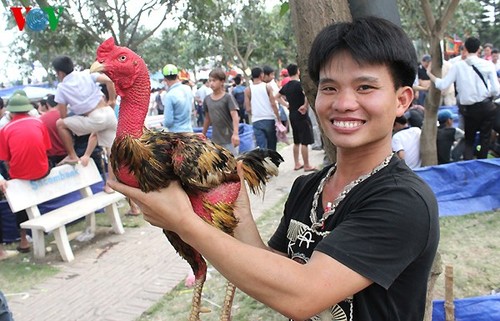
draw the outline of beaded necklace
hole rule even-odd
[[[385,158],[383,162],[376,166],[370,173],[362,175],[353,181],[346,185],[338,197],[333,202],[328,202],[323,215],[321,219],[317,222],[317,214],[316,212],[318,204],[319,196],[322,192],[325,185],[328,179],[335,173],[338,164],[334,164],[327,173],[325,177],[321,181],[314,195],[310,215],[310,219],[312,224],[310,228],[317,230],[324,229],[326,219],[335,213],[336,208],[338,205],[353,188],[360,183],[376,173],[388,165],[394,153],[392,153]]]

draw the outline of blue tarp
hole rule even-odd
[[[494,210],[500,208],[500,158],[491,159],[464,161],[416,169],[415,172],[426,181],[434,192],[437,198],[439,207],[439,216],[461,215]]]
[[[239,124],[239,133],[240,141],[239,152],[242,153],[253,149],[257,146],[255,144],[254,137],[253,126],[248,124]],[[207,138],[211,139],[212,131],[212,127],[210,126],[206,133]],[[193,128],[194,132],[199,133],[203,132],[201,127],[196,127],[198,128]]]
[[[39,99],[45,96],[50,93],[54,94],[54,89],[47,83],[43,83],[41,84],[23,85],[13,86],[8,88],[4,88],[0,89],[0,97],[6,99],[10,98],[11,95],[17,90],[25,90],[29,99]]]
[[[500,295],[495,295],[458,299],[454,300],[455,312],[455,321],[500,321]],[[444,302],[443,300],[433,300],[433,308],[432,321],[445,321]]]

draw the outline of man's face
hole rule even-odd
[[[484,50],[483,51],[485,56],[490,56],[491,54],[492,48],[488,47],[484,47]]]
[[[499,57],[499,53],[493,53],[492,56],[492,61],[495,65],[497,62]]]
[[[390,147],[393,126],[396,116],[401,116],[407,109],[413,98],[413,92],[410,86],[404,87],[394,90],[394,83],[387,67],[383,65],[360,65],[347,53],[338,53],[320,71],[320,78],[316,100],[316,109],[320,123],[326,135],[339,149],[364,151],[368,148]]]
[[[268,75],[265,75],[264,73],[264,76],[263,81],[267,83],[268,83],[275,79],[275,73],[273,72]]]
[[[213,91],[217,91],[224,87],[224,81],[211,77],[209,77],[208,84],[208,85]]]

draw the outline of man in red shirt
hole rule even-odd
[[[28,113],[33,107],[26,96],[17,93],[10,98],[6,109],[11,113],[12,117],[11,121],[0,130],[0,160],[4,160],[8,165],[10,179],[16,179],[35,180],[40,179],[47,175],[49,171],[47,152],[52,146],[47,129],[40,119],[30,116]],[[17,251],[25,253],[30,251],[30,246],[26,236],[26,231],[20,229],[20,224],[28,219],[26,211],[21,211],[16,213],[17,224],[20,231],[21,239]],[[0,188],[3,192],[7,187],[7,182],[2,176],[0,179]]]

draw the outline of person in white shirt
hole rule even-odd
[[[59,135],[68,154],[59,164],[75,164],[80,162],[73,144],[73,134],[80,136],[92,134],[88,145],[95,147],[96,143],[104,148],[109,158],[112,144],[116,135],[117,119],[114,110],[116,99],[116,92],[114,84],[109,77],[104,74],[85,71],[74,71],[73,61],[68,56],[58,56],[51,62],[59,81],[54,99],[57,104],[56,108],[59,110],[61,117],[56,123]],[[109,96],[107,100],[98,83],[105,84]],[[108,162],[109,178],[114,179],[110,164]],[[108,193],[114,192],[106,183],[104,191]],[[73,115],[68,118],[68,105]],[[81,162],[85,166],[86,162]]]
[[[421,129],[418,127],[409,127],[407,118],[404,116],[396,117],[393,128],[392,149],[400,159],[403,159],[409,168],[413,169],[421,167],[420,146]]]
[[[263,81],[264,74],[262,69],[260,67],[256,67],[251,70],[252,76],[252,83],[245,90],[245,107],[251,118],[256,143],[258,147],[276,150],[277,140],[275,123],[279,118],[279,113],[276,101],[275,100],[271,86]]]
[[[500,86],[494,66],[491,62],[478,57],[477,53],[480,47],[480,40],[474,37],[468,37],[464,43],[465,49],[468,53],[467,58],[457,62],[452,66],[444,78],[439,78],[432,74],[430,67],[427,70],[428,75],[438,89],[442,90],[446,88],[455,81],[458,94],[459,111],[463,115],[464,121],[465,141],[464,160],[471,160],[474,156],[474,142],[477,130],[480,132],[480,145],[481,147],[476,157],[482,159],[487,157],[493,122],[495,115],[495,108],[492,99],[500,93]]]

